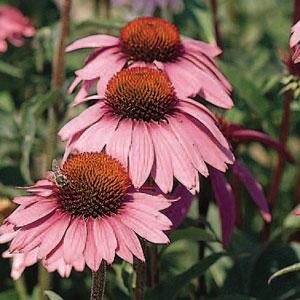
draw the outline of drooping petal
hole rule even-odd
[[[147,179],[149,175],[153,165],[154,157],[153,144],[147,128],[143,122],[136,121],[133,125],[132,140],[131,147],[129,153],[129,173],[133,183],[134,187],[140,188],[144,184]]]
[[[136,235],[133,231],[133,230],[127,227],[121,220],[122,220],[122,216],[116,216],[116,218],[110,218],[109,221],[110,224],[114,230],[116,236],[118,241],[122,241],[133,254],[138,258],[143,261],[145,261],[145,260],[142,248],[140,243]]]
[[[229,245],[234,227],[235,221],[235,204],[233,195],[231,187],[227,181],[223,173],[211,167],[209,169],[212,186],[213,192],[214,190],[215,199],[218,205],[220,213],[222,228],[222,241],[225,247]]]
[[[256,204],[259,208],[263,217],[266,222],[270,222],[271,220],[271,215],[269,209],[267,200],[265,197],[262,187],[256,180],[249,170],[240,162],[236,161],[233,166],[233,171],[239,178],[251,196],[251,197]]]
[[[157,129],[156,125],[149,124],[148,128],[151,136],[154,149],[154,155],[155,157],[153,166],[151,171],[151,175],[161,190],[165,193],[171,192],[173,185],[173,168],[171,159],[171,155],[166,150],[165,144],[167,143],[161,137]]]
[[[78,40],[69,45],[66,49],[67,52],[69,52],[83,48],[91,48],[106,47],[110,47],[115,46],[119,43],[119,39],[115,37],[107,35],[101,34],[97,34],[99,35],[92,35]]]
[[[252,141],[256,141],[274,149],[288,161],[292,163],[294,159],[290,153],[282,146],[282,144],[275,140],[270,137],[264,133],[258,131],[245,129],[241,129],[239,130],[235,130],[231,132],[231,136],[232,138],[237,140],[240,142],[244,142],[246,143]]]
[[[85,248],[87,233],[86,225],[84,219],[82,218],[74,218],[71,222],[71,223],[67,230],[63,240],[63,246],[64,258],[67,264],[71,264],[79,258],[82,254]]]
[[[38,258],[40,259],[44,257],[54,249],[57,244],[61,241],[69,225],[71,218],[72,217],[68,214],[62,214],[61,218],[59,219],[47,230],[46,235],[41,243],[40,247],[39,248]]]
[[[199,52],[204,54],[209,57],[215,57],[221,54],[222,52],[223,51],[219,48],[210,44],[201,41],[189,39],[184,41],[183,42],[184,48],[187,50],[191,49],[191,50]]]
[[[118,124],[119,120],[115,117],[108,114],[106,114],[95,124],[85,130],[74,145],[74,149],[80,152],[86,152],[84,151],[93,152],[100,152],[103,148],[109,141]]]
[[[100,101],[83,111],[81,114],[70,121],[58,132],[58,134],[63,141],[69,139],[75,134],[87,128],[99,120],[104,114],[108,110],[104,109],[105,103]]]
[[[115,251],[117,247],[117,241],[113,230],[108,221],[104,218],[100,219],[96,219],[94,222],[94,233],[95,243],[99,253],[100,253],[101,257],[106,260],[108,264],[111,264],[114,260],[115,255]]]
[[[110,140],[107,144],[106,149],[106,153],[107,153],[116,159],[126,168],[127,168],[128,164],[129,148],[130,149],[132,138],[132,122],[129,118],[128,120],[124,119],[119,122],[118,126],[112,135]]]
[[[97,250],[97,248],[94,236],[95,236],[94,229],[94,224],[93,226],[94,221],[92,218],[88,218],[86,226],[87,226],[87,237],[85,250],[84,254],[86,263],[92,271],[96,272],[98,270],[102,260],[102,258]]]

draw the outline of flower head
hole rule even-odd
[[[155,243],[167,243],[169,238],[162,232],[171,228],[171,222],[160,211],[168,207],[172,202],[158,193],[150,194],[143,190],[137,191],[132,187],[127,173],[118,161],[103,153],[80,153],[71,157],[66,161],[61,169],[57,167],[48,175],[47,179],[39,181],[33,186],[24,189],[32,194],[28,196],[15,197],[14,202],[20,205],[7,219],[0,229],[0,242],[12,241],[8,250],[2,255],[14,258],[12,273],[13,278],[18,278],[26,267],[35,263],[40,259],[48,271],[58,270],[61,276],[69,276],[72,267],[79,271],[83,270],[86,263],[94,272],[98,269],[102,260],[110,264],[114,261],[115,254],[132,264],[134,256],[144,261],[144,255],[137,234],[148,241]]]
[[[7,44],[6,40],[7,40],[17,47],[22,46],[24,42],[23,40],[23,36],[27,37],[31,37],[35,34],[35,30],[30,21],[25,17],[23,15],[19,10],[13,7],[9,6],[0,6],[0,53],[7,51]]]
[[[167,21],[157,18],[151,17],[142,17],[128,23],[121,29],[119,38],[106,35],[96,35],[87,37],[76,41],[67,48],[67,51],[73,51],[82,48],[97,48],[88,58],[84,67],[76,72],[76,78],[68,91],[72,92],[79,83],[83,83],[75,99],[75,104],[80,103],[89,93],[92,87],[97,85],[97,91],[100,98],[104,97],[106,86],[111,77],[123,68],[129,65],[138,66],[142,63],[151,65],[167,74],[177,92],[178,97],[183,98],[191,96],[200,95],[208,101],[218,106],[229,109],[232,105],[232,101],[229,95],[231,91],[231,86],[227,81],[214,63],[213,58],[221,53],[220,49],[206,43],[194,40],[181,40],[179,33],[176,27]]]
[[[300,39],[300,21],[299,21],[292,27],[291,31],[292,33],[290,40],[290,46],[292,53],[292,59],[295,64],[300,62],[300,47],[299,43]]]
[[[173,176],[193,193],[199,190],[199,184],[198,171],[205,176],[209,175],[206,163],[223,172],[227,169],[226,163],[232,163],[234,159],[227,142],[216,125],[214,117],[204,106],[188,98],[179,99],[167,76],[163,72],[145,67],[134,67],[118,72],[109,82],[104,97],[99,99],[96,103],[68,123],[60,130],[59,134],[62,140],[68,140],[65,155],[65,159],[71,151],[101,151],[105,148],[106,152],[119,160],[128,170],[134,186],[140,188],[150,175],[164,193],[171,192],[173,185]]]

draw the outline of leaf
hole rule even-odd
[[[47,108],[51,106],[57,97],[58,91],[53,90],[43,95],[39,95],[35,96],[25,103],[22,107],[22,134],[23,138],[22,151],[22,157],[20,167],[21,172],[23,176],[27,183],[31,183],[32,181],[30,174],[29,164],[30,160],[30,155],[36,132],[37,127],[37,122],[39,117]]]
[[[182,288],[189,284],[191,280],[201,275],[212,265],[223,256],[225,255],[225,252],[216,253],[209,256],[200,261],[196,264],[183,273],[171,278],[167,282],[163,282],[154,289],[147,292],[145,299],[166,299],[170,300],[175,298]]]
[[[268,283],[269,284],[271,283],[274,278],[278,277],[291,272],[300,271],[300,263],[296,263],[292,265],[291,265],[276,272],[269,278]]]
[[[46,296],[49,296],[47,297],[51,300],[63,300],[63,298],[54,292],[50,290],[47,290],[44,292]]]
[[[219,64],[227,77],[232,84],[234,88],[234,90],[249,108],[253,114],[263,121],[269,110],[268,100],[254,83],[247,78],[234,66],[223,63],[219,63]]]
[[[224,295],[213,299],[214,300],[257,300],[257,298],[249,296],[238,294],[232,294],[228,295]]]
[[[0,300],[13,300],[18,299],[18,296],[15,290],[10,290],[0,293]]]
[[[0,61],[0,73],[3,73],[9,75],[13,77],[20,78],[20,79],[24,77],[23,71],[20,69],[14,66],[2,61]]]
[[[196,242],[201,241],[205,241],[207,242],[212,241],[216,241],[215,237],[210,233],[203,229],[194,227],[190,227],[188,228],[177,230],[173,232],[172,233],[170,237],[172,242],[179,240],[186,239],[191,240]]]

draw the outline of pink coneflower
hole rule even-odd
[[[226,140],[217,127],[213,115],[202,105],[188,98],[179,99],[166,75],[154,68],[136,67],[120,71],[109,81],[104,97],[68,123],[60,130],[59,134],[62,140],[68,140],[65,157],[73,150],[81,152],[88,151],[101,151],[105,148],[106,152],[121,161],[123,165],[127,167],[134,186],[138,188],[144,184],[150,174],[161,190],[166,193],[171,191],[174,177],[192,192],[199,191],[199,184],[198,171],[205,176],[209,175],[206,163],[223,172],[227,169],[226,163],[232,163],[234,159]]]
[[[17,47],[22,46],[24,42],[23,36],[28,37],[32,37],[35,33],[35,29],[31,24],[30,20],[25,17],[19,10],[13,7],[9,6],[0,6],[0,53],[7,51],[7,44],[6,40],[7,40]]]
[[[131,4],[132,9],[137,12],[142,12],[146,15],[153,15],[153,12],[154,14],[156,8],[164,9],[168,9],[173,11],[177,11],[181,8],[182,4],[182,0],[111,0],[111,3],[116,6],[120,5]]]
[[[235,223],[235,201],[231,186],[227,180],[224,174],[211,167],[209,169],[212,186],[215,196],[216,201],[219,206],[222,226],[222,239],[225,246],[229,244]],[[223,133],[233,146],[234,145],[256,141],[264,145],[274,149],[286,159],[291,162],[293,161],[292,156],[283,148],[281,144],[274,140],[264,133],[258,131],[246,129],[237,124],[227,122],[223,120],[220,120],[220,128]],[[248,192],[252,199],[259,209],[266,223],[271,221],[271,216],[266,198],[261,185],[255,178],[247,167],[240,161],[237,159],[229,170],[233,173],[244,186]]]
[[[298,21],[292,28],[291,30],[292,34],[290,40],[290,46],[292,53],[292,59],[294,63],[299,63],[300,61],[300,47],[299,43],[300,39],[300,21]]]
[[[4,225],[0,227],[0,242],[12,241],[8,250],[3,256],[14,258],[12,273],[13,278],[18,279],[25,267],[33,264],[40,259],[48,271],[58,270],[61,276],[69,276],[73,266],[77,271],[82,271],[86,263],[92,271],[97,271],[103,259],[110,265],[114,260],[116,254],[129,263],[133,263],[133,256],[144,261],[144,255],[137,235],[153,243],[167,243],[169,240],[163,231],[169,230],[172,222],[160,212],[172,203],[160,194],[150,195],[142,189],[137,192],[132,186],[127,173],[118,161],[103,153],[82,153],[73,156],[65,162],[62,168],[50,173],[48,179],[39,181],[33,186],[25,189],[32,194],[28,196],[15,197],[14,202],[20,205],[7,219]]]
[[[82,82],[81,87],[75,99],[75,104],[80,103],[81,100],[88,95],[93,86],[97,85],[97,91],[100,98],[104,97],[106,86],[112,76],[126,66],[138,64],[142,62],[153,65],[167,74],[177,92],[178,98],[183,98],[191,96],[200,95],[208,101],[218,106],[225,108],[230,108],[233,104],[229,95],[231,90],[231,86],[227,81],[214,63],[213,58],[220,54],[221,50],[218,48],[200,41],[192,40],[187,40],[181,41],[179,33],[175,26],[164,20],[152,17],[143,17],[130,22],[121,29],[119,38],[106,35],[94,35],[76,41],[67,48],[67,51],[73,51],[82,48],[97,48],[87,59],[84,67],[76,72],[76,78],[68,91],[72,92],[77,85]]]

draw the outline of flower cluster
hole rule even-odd
[[[13,44],[13,45],[18,47],[23,45],[24,41],[23,40],[23,36],[27,37],[31,37],[35,34],[35,30],[30,21],[25,17],[23,15],[19,10],[13,7],[7,6],[0,6],[0,53],[7,50],[7,40]]]
[[[86,265],[93,271],[97,271],[102,261],[112,264],[116,255],[131,264],[134,257],[145,260],[139,237],[152,243],[169,243],[168,232],[180,225],[188,211],[195,193],[200,191],[200,176],[210,177],[215,197],[220,209],[223,229],[223,242],[226,247],[229,243],[234,223],[234,201],[230,186],[224,175],[229,165],[247,189],[266,221],[272,219],[261,187],[240,161],[236,161],[232,152],[234,141],[255,138],[285,153],[275,142],[263,134],[243,129],[237,126],[226,126],[203,104],[195,100],[201,97],[211,104],[226,109],[232,107],[231,86],[219,69],[213,59],[222,52],[216,47],[197,40],[182,40],[176,27],[165,20],[152,17],[143,17],[130,22],[121,29],[119,37],[104,35],[96,35],[83,38],[66,47],[68,52],[83,48],[94,48],[81,69],[75,72],[76,77],[69,89],[70,93],[78,89],[73,105],[92,103],[82,113],[63,126],[59,133],[60,138],[67,143],[61,167],[55,164],[45,179],[25,189],[30,195],[15,197],[14,202],[20,206],[5,221],[0,228],[0,243],[11,242],[8,250],[4,253],[4,257],[13,257],[12,278],[18,278],[26,267],[41,260],[48,271],[57,270],[61,276],[69,276],[72,268],[81,272]]]

